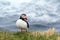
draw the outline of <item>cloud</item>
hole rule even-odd
[[[15,15],[15,14],[18,14],[18,15],[24,12],[28,12],[26,14],[28,14],[29,17],[30,17],[30,21],[32,20],[32,21],[38,22],[38,21],[43,21],[43,22],[51,23],[51,22],[57,22],[59,19],[60,16],[59,16],[59,13],[56,13],[56,9],[58,10],[59,8],[57,7],[58,5],[57,5],[52,0],[47,2],[46,0],[5,0],[5,1],[9,1],[11,3],[11,5],[12,6],[11,9],[8,8],[9,9],[8,11],[9,14],[8,15],[10,15],[11,14],[12,15],[12,14]],[[31,3],[31,1],[35,3]],[[24,3],[22,5],[19,4]],[[26,4],[25,2],[27,2]],[[57,12],[59,12],[59,11],[57,11]],[[36,20],[37,18],[38,20]],[[17,10],[19,10],[17,11]],[[18,11],[20,11],[18,12]],[[52,14],[54,14],[52,15]],[[14,7],[15,7],[15,8]],[[13,8],[14,8],[14,9]],[[58,9],[57,9],[58,8]],[[7,11],[7,10],[6,10]],[[20,12],[20,13],[19,13]],[[1,15],[1,14],[0,14]],[[57,18],[56,18],[57,17]]]
[[[11,2],[12,3],[16,3],[14,4],[18,3],[29,2],[32,0],[5,0]]]

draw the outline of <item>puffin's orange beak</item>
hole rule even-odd
[[[26,15],[24,19],[27,20],[27,16]]]
[[[23,18],[26,20],[27,20],[27,18]]]

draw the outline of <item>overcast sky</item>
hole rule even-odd
[[[32,0],[4,0],[7,1],[14,3],[19,3],[26,2],[30,2]]]

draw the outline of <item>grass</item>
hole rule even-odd
[[[47,30],[49,31],[41,32],[36,32],[38,31],[34,32],[0,32],[0,40],[60,40],[60,33],[56,33],[52,30]]]
[[[60,36],[60,34],[54,34],[47,37],[46,35],[39,34],[39,36],[37,32],[37,36],[35,31],[34,33],[36,34],[31,34],[34,32],[16,32],[18,33],[14,32],[0,32],[0,40],[59,40]]]

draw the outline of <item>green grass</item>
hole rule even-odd
[[[36,35],[31,33],[33,32],[0,32],[0,40],[57,40],[57,37],[60,37],[60,34],[56,34],[56,33],[47,37],[46,35],[39,34],[38,36],[34,36]]]

